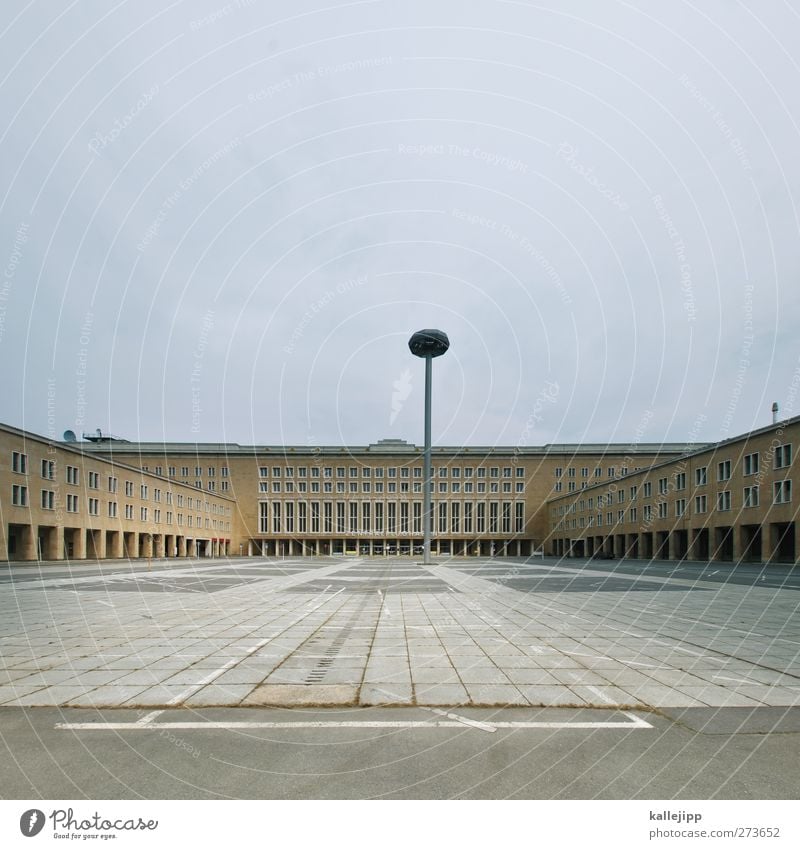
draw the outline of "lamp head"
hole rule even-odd
[[[446,333],[437,329],[424,329],[414,333],[408,343],[411,351],[415,356],[423,357],[437,357],[442,355],[449,349],[449,340]]]

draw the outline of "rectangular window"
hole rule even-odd
[[[413,513],[413,521],[412,532],[415,534],[422,534],[422,522],[421,518],[422,512],[422,504],[419,502],[414,502],[412,511]]]
[[[643,484],[643,497],[647,498],[651,497],[652,493],[652,483],[648,481]]]
[[[675,489],[678,491],[684,490],[686,487],[686,476],[685,472],[681,472],[675,475]]]
[[[144,522],[146,522],[148,517],[148,508],[146,507],[140,507],[140,520]]]
[[[630,518],[629,521],[635,523],[637,520],[637,508],[632,506],[629,510],[629,514]]]
[[[314,500],[311,504],[311,533],[320,533],[320,503]]]
[[[461,532],[460,502],[453,502],[450,507],[451,519],[451,532],[457,534]]]
[[[695,496],[695,501],[694,510],[695,514],[703,514],[707,512],[707,495]]]
[[[43,490],[41,492],[41,505],[42,509],[53,510],[55,505],[55,491]]]
[[[49,480],[53,480],[55,476],[55,462],[48,460],[41,460],[41,474],[42,478]]]
[[[390,501],[387,505],[387,533],[393,534],[397,532],[396,519],[396,502]]]
[[[76,467],[67,465],[66,470],[66,480],[67,484],[74,485],[79,485],[79,469]]]
[[[667,518],[667,510],[668,506],[666,501],[661,501],[658,505],[658,514],[659,518]]]
[[[476,532],[479,534],[484,533],[486,529],[485,502],[479,502],[476,507]]]
[[[629,496],[630,500],[632,500],[636,499],[638,489],[636,485],[634,485],[630,487],[629,492]]]
[[[792,500],[792,480],[774,481],[773,490],[773,504],[779,504],[790,503]]]
[[[658,479],[659,490],[659,494],[666,494],[668,490],[668,479],[665,477],[663,477]]]
[[[746,508],[759,506],[759,487],[755,485],[753,486],[744,487],[743,494],[743,507]]]
[[[117,491],[118,482],[117,478],[113,476],[108,476],[108,493],[116,493]]]
[[[332,517],[332,503],[328,501],[323,503],[323,533],[332,533],[333,524]]]
[[[498,533],[498,502],[492,501],[489,506],[489,532],[493,534]]]
[[[684,515],[686,511],[686,498],[676,499],[675,506],[675,516],[680,517]]]
[[[295,514],[294,509],[294,502],[288,501],[284,503],[285,517],[285,529],[287,533],[294,533],[294,518]]]
[[[358,533],[358,503],[354,501],[349,503],[349,533]]]
[[[747,455],[745,455],[743,463],[743,473],[746,477],[757,473],[759,465],[759,456],[758,451]]]
[[[588,478],[589,474],[589,470],[588,467],[582,467],[581,470],[581,477],[584,478]]]
[[[336,523],[336,532],[340,534],[345,533],[345,503],[340,501],[336,506],[337,510]]]
[[[281,502],[272,502],[272,521],[273,533],[281,533]]]
[[[717,494],[717,511],[729,511],[731,508],[731,491],[722,491]]]
[[[646,522],[652,520],[652,505],[645,505],[643,508],[643,517]]]
[[[260,466],[259,469],[259,477],[267,477],[269,476],[269,472],[268,467],[264,466]]]
[[[368,534],[371,530],[371,513],[370,509],[371,505],[367,500],[362,505],[362,531]]]
[[[269,502],[259,502],[259,534],[265,534],[269,532]]]
[[[777,469],[784,468],[791,465],[792,459],[792,448],[791,444],[785,444],[777,447],[776,446],[774,458],[774,468]]]
[[[307,507],[306,502],[298,502],[297,508],[298,518],[298,532],[302,534],[307,533]]]
[[[518,533],[524,532],[525,523],[524,516],[524,502],[516,502],[515,507],[515,532]]]
[[[28,462],[27,454],[14,451],[12,454],[12,471],[16,473],[27,474],[27,460]]]
[[[383,503],[379,502],[374,504],[375,528],[375,533],[383,533],[384,527],[384,520]]]
[[[125,519],[132,520],[134,515],[133,510],[133,505],[129,504],[125,504]]]
[[[473,506],[471,502],[468,502],[463,505],[463,525],[464,533],[471,534],[473,531]]]
[[[707,468],[706,466],[695,469],[695,486],[705,486],[707,483]]]
[[[511,533],[511,502],[504,501],[502,504],[501,523],[501,531],[503,534],[507,534]]]
[[[99,499],[95,498],[88,498],[88,511],[89,515],[95,516],[99,516]]]
[[[568,476],[569,478],[573,478],[576,476],[576,472],[575,468],[568,468]]]
[[[408,535],[409,530],[409,515],[408,502],[400,502],[400,533]]]
[[[28,505],[28,495],[26,486],[18,485],[12,485],[12,505],[17,506],[24,507]]]
[[[731,476],[731,461],[729,460],[718,462],[717,467],[717,481],[720,482],[730,480]]]
[[[561,467],[556,467],[554,470],[554,474],[556,478],[558,478],[562,477],[563,472],[563,468]]]
[[[109,518],[117,518],[117,501],[109,501],[108,504],[108,514]]]

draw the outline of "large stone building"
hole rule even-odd
[[[311,554],[414,554],[422,546],[423,465],[421,447],[387,438],[365,447],[247,446],[228,443],[138,443],[95,437],[76,443],[55,442],[0,425],[0,509],[3,513],[0,558],[35,559],[201,554],[291,556]],[[792,495],[792,448],[800,418],[712,446],[684,444],[578,445],[562,444],[533,447],[434,447],[432,552],[443,555],[525,556],[541,550],[554,555],[608,554],[637,557],[709,557],[795,560],[797,550]],[[29,455],[24,469],[19,466],[21,454]],[[719,465],[728,478],[716,481]],[[25,503],[20,503],[20,487],[26,488]]]

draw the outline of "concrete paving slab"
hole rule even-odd
[[[554,706],[584,706],[587,702],[566,686],[519,685],[518,689],[530,705],[543,707]]]
[[[245,706],[273,706],[292,707],[322,705],[326,706],[339,705],[356,705],[358,700],[358,687],[347,685],[306,685],[273,684],[267,683],[256,688],[240,702]]]
[[[235,706],[241,703],[256,688],[250,684],[242,684],[222,686],[215,683],[206,686],[190,696],[185,700],[184,704],[189,707],[212,706]]]
[[[433,684],[415,683],[413,688],[417,705],[438,706],[455,706],[469,703],[469,695],[465,687],[455,684]]]
[[[409,682],[401,686],[394,685],[383,687],[366,684],[361,688],[359,696],[359,704],[363,706],[397,705],[412,704],[414,699],[414,690]]]
[[[509,684],[505,685],[489,684],[473,684],[465,682],[464,686],[467,690],[470,702],[474,705],[529,705],[528,699],[519,689]]]

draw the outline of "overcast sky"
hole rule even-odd
[[[423,363],[409,354],[407,340],[415,330],[435,326],[448,332],[451,350],[434,364],[434,441],[441,444],[538,445],[550,442],[711,441],[769,423],[774,400],[785,415],[800,413],[798,188],[800,175],[800,17],[790,2],[474,2],[261,2],[6,2],[0,46],[0,87],[4,116],[0,145],[2,421],[51,436],[100,428],[130,439],[310,444],[364,444],[389,436],[422,443]]]

